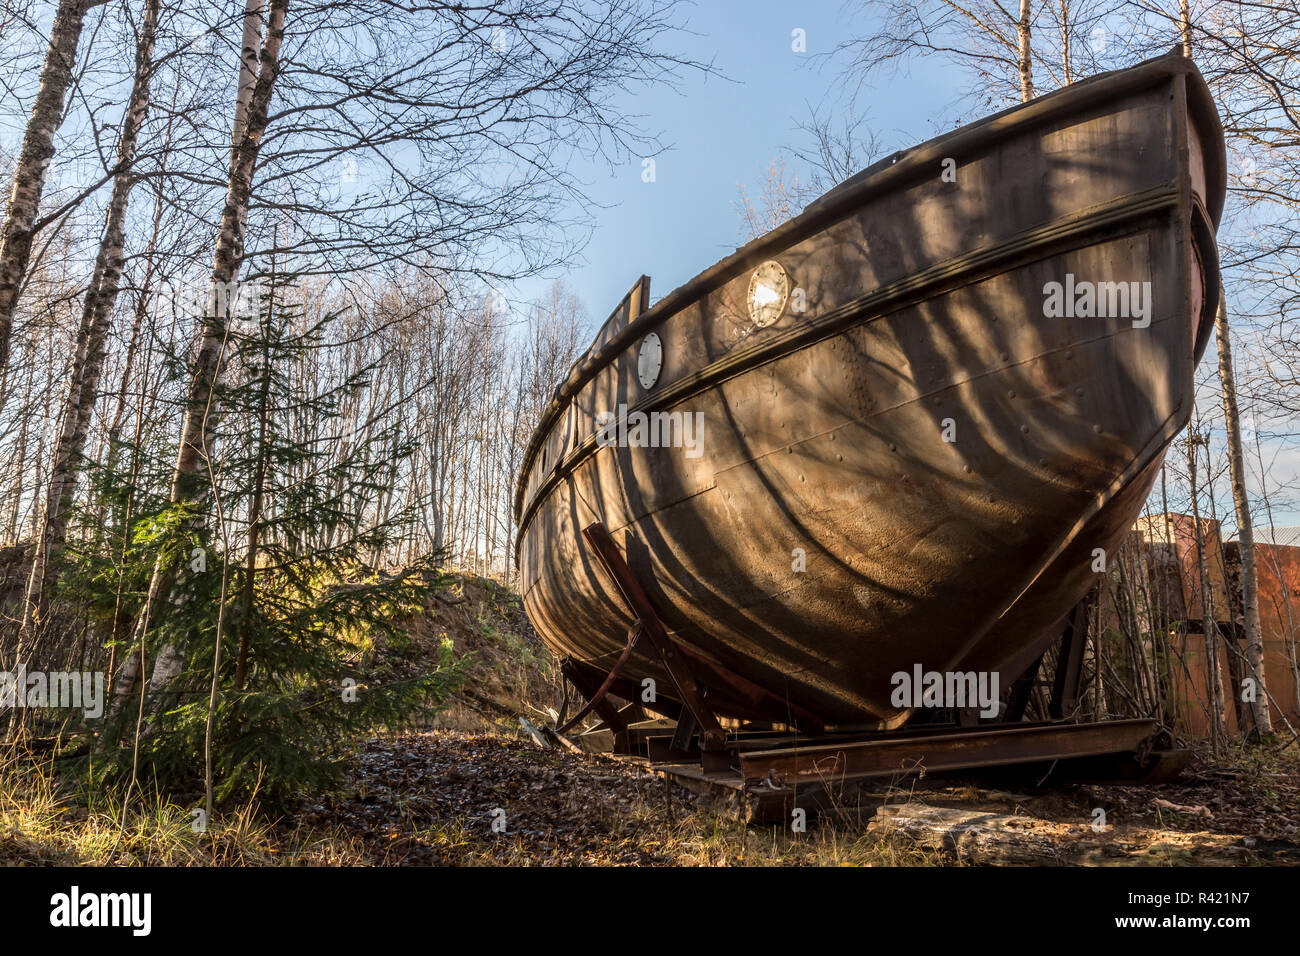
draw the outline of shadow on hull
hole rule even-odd
[[[560,388],[529,448],[516,495],[521,581],[527,614],[552,649],[590,674],[607,673],[624,648],[632,618],[582,543],[581,530],[598,521],[611,533],[673,640],[706,672],[734,676],[762,693],[740,694],[722,678],[706,683],[715,710],[740,717],[792,723],[792,708],[825,725],[899,726],[912,712],[893,699],[893,674],[922,670],[998,672],[1003,689],[1034,662],[1096,579],[1097,557],[1117,549],[1157,476],[1165,450],[1190,416],[1194,367],[1205,346],[1219,292],[1215,238],[1225,187],[1223,135],[1206,87],[1189,60],[1170,55],[1069,87],[882,161],[813,202],[798,218],[749,244],[646,310],[648,279],[638,283]],[[620,672],[626,682],[651,678],[670,700],[675,686],[657,655],[638,645]]]

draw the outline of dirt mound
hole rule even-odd
[[[404,622],[403,628],[416,648],[430,660],[436,659],[442,645],[449,643],[463,664],[464,679],[450,706],[437,716],[431,726],[473,731],[498,730],[519,731],[518,717],[544,715],[546,707],[553,706],[558,694],[559,664],[528,621],[516,592],[490,579],[460,574],[428,601],[424,612]]]

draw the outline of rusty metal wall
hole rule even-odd
[[[1170,640],[1175,663],[1170,675],[1174,709],[1180,730],[1197,735],[1210,734],[1201,588],[1193,516],[1184,514],[1157,514],[1137,519],[1132,544],[1139,549],[1144,566],[1142,577],[1157,613],[1177,626]],[[1300,721],[1300,682],[1295,661],[1300,630],[1300,547],[1256,544],[1256,553],[1265,673],[1275,721],[1280,713],[1295,725]],[[1239,545],[1222,541],[1220,522],[1202,518],[1200,524],[1215,619],[1224,638],[1219,650],[1219,668],[1224,688],[1225,724],[1230,734],[1238,731],[1234,669],[1241,669],[1245,647],[1239,585]],[[1121,630],[1120,614],[1112,591],[1102,597],[1101,622],[1103,629]]]
[[[1297,674],[1297,644],[1300,637],[1300,547],[1256,543],[1255,547],[1259,596],[1259,607],[1263,637],[1265,674],[1269,692],[1275,703],[1274,712],[1281,710],[1295,726],[1300,726],[1300,678]],[[1229,568],[1239,560],[1239,548],[1235,541],[1226,545]]]

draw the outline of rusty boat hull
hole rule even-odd
[[[674,640],[698,662],[711,704],[720,714],[781,722],[803,713],[828,726],[897,727],[912,713],[893,699],[892,674],[923,670],[999,672],[1003,690],[1042,654],[1060,622],[1097,580],[1097,556],[1117,548],[1158,476],[1165,451],[1191,415],[1194,368],[1206,344],[1220,290],[1214,237],[1225,197],[1223,132],[1207,88],[1191,61],[1172,55],[1076,84],[885,159],[816,200],[797,218],[750,243],[647,309],[648,279],[637,284],[557,391],[527,452],[515,499],[520,588],[528,617],[554,652],[599,679],[621,654],[633,619],[582,543],[582,528],[599,521],[610,531]],[[694,446],[661,447],[609,429],[639,412],[703,423]],[[1114,282],[1146,295],[1145,318],[1133,298],[1126,314],[1089,315],[1081,297],[1063,311],[1047,304],[1053,282],[1079,293],[1089,281],[1111,299],[1106,312],[1121,312]],[[788,286],[778,315],[760,323],[753,293],[756,272],[774,261]],[[660,696],[673,699],[675,687],[653,650],[640,644],[621,673],[628,682],[654,678]],[[658,338],[649,388],[643,354],[651,332]]]

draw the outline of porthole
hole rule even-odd
[[[663,354],[662,342],[657,333],[651,332],[644,337],[639,348],[637,370],[639,380],[643,388],[648,390],[656,384],[662,368]]]
[[[751,318],[755,325],[761,328],[770,325],[778,320],[784,312],[789,294],[789,279],[783,267],[774,260],[768,260],[757,267],[751,277],[748,293],[748,306]]]

